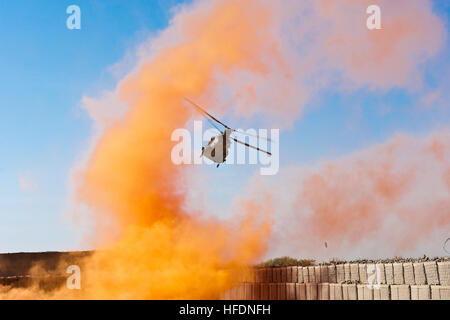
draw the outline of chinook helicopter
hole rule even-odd
[[[226,158],[229,152],[231,141],[235,142],[264,153],[270,156],[273,155],[269,152],[247,143],[239,140],[231,135],[236,133],[245,135],[250,136],[254,136],[258,138],[263,139],[270,141],[270,139],[260,137],[260,136],[247,133],[233,129],[228,126],[220,121],[210,114],[197,104],[188,98],[186,96],[184,99],[188,102],[200,112],[213,127],[217,129],[221,133],[213,137],[212,137],[205,147],[202,147],[202,151],[201,156],[204,156],[217,164],[217,168],[226,161]],[[218,126],[218,124],[224,127],[222,131]]]

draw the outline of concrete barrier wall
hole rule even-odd
[[[384,264],[381,264],[379,263],[375,265],[376,273],[376,275],[377,283],[381,285],[382,284],[387,284],[386,279],[385,267]]]
[[[438,267],[438,272],[440,285],[445,286],[450,286],[450,262],[439,262],[437,263]]]
[[[414,285],[412,286],[411,287],[411,300],[430,300],[431,298],[431,286],[427,285]]]
[[[302,267],[300,266],[265,268],[255,268],[253,276],[245,277],[244,282],[273,283],[338,283],[377,284],[400,285],[437,285],[450,286],[450,262],[432,262],[406,263],[366,264],[353,263],[349,264],[326,265]]]
[[[386,284],[394,284],[394,275],[393,264],[391,263],[387,263],[389,264],[384,264],[385,272]]]
[[[222,297],[226,299],[267,300],[431,300],[450,300],[450,262],[430,262],[419,262],[364,264],[353,263],[349,264],[325,265],[303,267],[299,266],[267,268],[256,268],[253,275],[245,278],[246,282],[226,292]]]
[[[372,287],[367,285],[360,284],[316,283],[243,283],[225,292],[220,298],[224,300],[431,300],[450,300],[450,286],[430,285],[381,285]]]
[[[426,281],[427,279],[427,284],[433,284],[438,285],[439,283],[439,277],[438,272],[437,263],[433,261],[433,262],[424,262]]]
[[[404,283],[409,285],[413,285],[415,284],[415,280],[413,267],[413,263],[403,263],[404,282]]]
[[[326,268],[328,268],[328,273],[329,283],[337,283],[336,270],[336,266],[334,265],[330,265]]]
[[[360,281],[359,270],[359,264],[353,263],[355,264],[350,264],[350,280],[353,282],[358,282]]]
[[[337,282],[337,283],[341,283],[345,281],[344,265],[342,264],[338,264],[340,265],[336,265]]]
[[[413,267],[415,282],[416,285],[422,285],[427,284],[426,278],[425,274],[424,263],[413,263]]]

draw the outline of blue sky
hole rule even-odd
[[[120,0],[60,1],[4,1],[0,2],[0,42],[2,46],[0,64],[0,93],[1,99],[0,136],[0,252],[56,250],[71,250],[79,248],[80,234],[62,214],[68,195],[68,174],[87,146],[92,133],[91,122],[86,113],[79,108],[82,96],[94,94],[115,84],[115,78],[107,69],[119,61],[131,50],[150,35],[155,34],[167,26],[171,8],[177,1]],[[397,132],[424,134],[448,124],[450,118],[446,106],[427,109],[420,105],[421,94],[398,89],[385,92],[362,90],[346,94],[329,91],[310,102],[303,117],[297,121],[293,130],[281,133],[281,166],[297,163],[313,163],[319,160],[333,158],[387,139]],[[213,199],[231,199],[257,169],[245,166],[232,172],[214,171],[215,176],[225,179],[220,195],[212,194]],[[425,92],[438,86],[446,79],[443,70],[449,71],[449,49],[447,43],[445,49],[426,65]],[[82,9],[82,30],[68,30],[66,26],[66,7],[75,3]],[[443,18],[449,31],[449,5],[437,0],[434,8]]]

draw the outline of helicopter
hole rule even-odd
[[[258,135],[254,135],[233,129],[214,117],[201,107],[190,99],[186,97],[184,99],[188,102],[200,112],[213,127],[217,129],[221,133],[213,137],[212,137],[205,147],[202,147],[202,151],[201,156],[204,156],[212,161],[217,164],[217,168],[226,161],[226,158],[229,153],[229,148],[231,144],[231,140],[235,142],[264,153],[270,156],[273,155],[269,152],[239,140],[232,136],[232,134],[237,133],[250,136],[254,136],[261,139]],[[223,130],[220,129],[217,124],[223,126]],[[270,139],[262,138],[267,140],[270,141]]]

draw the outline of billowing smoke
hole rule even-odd
[[[268,252],[296,256],[304,256],[327,260],[335,257],[344,259],[367,258],[382,258],[398,256],[443,255],[442,245],[447,238],[450,225],[450,132],[438,132],[424,138],[420,138],[404,135],[398,135],[386,142],[334,160],[323,162],[313,167],[304,166],[285,168],[284,173],[265,184],[257,178],[250,192],[255,198],[271,196],[275,210],[274,217],[275,222]]]
[[[217,220],[206,212],[188,212],[184,205],[186,190],[183,178],[193,168],[174,166],[170,160],[172,131],[185,125],[192,115],[191,110],[183,104],[183,97],[188,96],[215,109],[215,114],[233,113],[241,118],[257,114],[275,126],[288,127],[301,116],[307,102],[323,90],[388,89],[398,86],[413,89],[420,85],[422,63],[433,56],[441,47],[444,35],[443,24],[433,12],[429,0],[380,1],[383,11],[383,29],[370,34],[365,25],[367,1],[318,1],[214,0],[200,1],[178,8],[168,28],[142,46],[136,67],[123,78],[113,92],[108,92],[98,99],[85,97],[83,101],[98,130],[85,161],[74,172],[74,201],[89,208],[95,231],[88,239],[100,250],[86,263],[83,298],[131,298],[178,299],[216,298],[225,290],[235,284],[244,267],[258,261],[269,252],[318,257],[318,242],[327,241],[337,255],[358,250],[368,238],[373,245],[388,246],[393,253],[402,252],[420,244],[415,235],[430,236],[438,226],[448,225],[449,152],[448,135],[442,134],[417,142],[412,138],[399,136],[383,145],[313,168],[294,168],[276,179],[277,188],[265,188],[262,183],[237,199],[230,220]]]
[[[189,168],[176,166],[169,160],[172,146],[170,137],[174,129],[183,127],[193,113],[183,102],[183,96],[199,97],[207,101],[217,85],[216,73],[227,75],[233,70],[245,69],[255,74],[263,74],[268,67],[264,61],[274,59],[278,54],[275,40],[265,37],[273,27],[273,20],[267,7],[259,5],[258,1],[220,1],[197,6],[178,14],[171,27],[179,30],[179,43],[164,46],[139,65],[137,69],[123,80],[117,90],[120,97],[128,106],[125,117],[107,127],[100,137],[79,177],[77,198],[92,209],[98,222],[96,231],[97,239],[104,249],[95,255],[87,267],[89,287],[85,289],[90,297],[150,298],[217,298],[221,292],[237,281],[238,268],[254,262],[264,253],[270,229],[270,219],[260,215],[257,207],[242,208],[233,222],[220,222],[183,209],[184,194],[180,190],[184,170]]]

